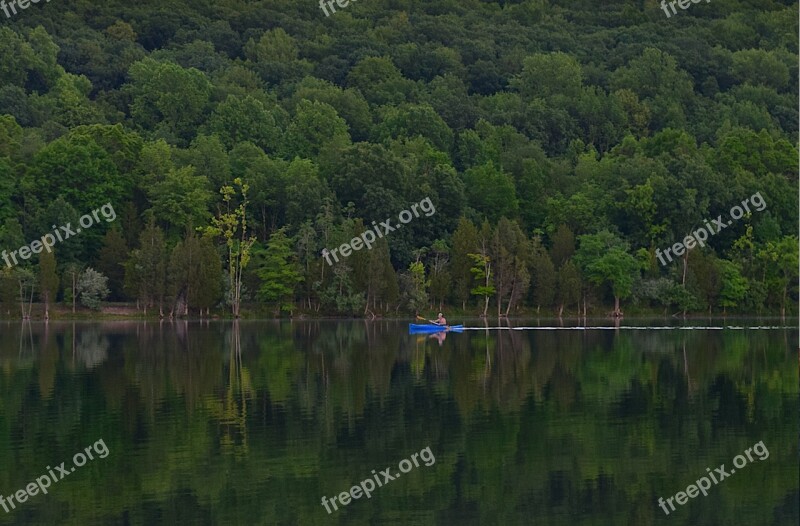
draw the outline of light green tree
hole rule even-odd
[[[631,295],[632,286],[640,265],[634,257],[628,253],[628,245],[621,239],[605,229],[599,233],[580,236],[578,250],[575,255],[576,262],[581,266],[584,275],[589,282],[597,286],[609,284],[615,299],[614,316],[621,316],[620,299],[624,299]]]
[[[257,270],[257,274],[261,280],[261,285],[258,292],[259,298],[264,301],[276,304],[276,314],[281,311],[288,311],[291,316],[294,306],[295,286],[303,280],[300,270],[292,252],[292,240],[286,236],[285,228],[281,228],[273,233],[270,237],[265,254],[263,266]]]

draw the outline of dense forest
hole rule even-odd
[[[109,203],[116,215],[15,265],[1,264],[0,291],[3,317],[31,316],[31,303],[97,309],[111,302],[127,302],[148,315],[271,314],[398,315],[446,307],[488,315],[605,313],[610,311],[779,313],[796,311],[798,296],[798,16],[794,1],[704,1],[667,19],[656,0],[593,2],[578,0],[460,1],[362,0],[327,16],[314,1],[219,1],[103,2],[57,0],[39,3],[0,22],[0,249],[11,252]],[[428,197],[437,209],[382,237],[375,246],[328,265],[321,255]],[[664,266],[656,255],[757,192],[766,203]]]

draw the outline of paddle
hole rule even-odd
[[[433,324],[439,325],[438,324],[438,323],[432,320],[427,319],[418,315],[416,315],[416,318],[419,320],[427,321]]]

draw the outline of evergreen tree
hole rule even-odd
[[[565,224],[560,224],[552,238],[552,246],[550,255],[554,265],[559,268],[563,266],[569,258],[571,258],[575,251],[575,239],[572,230]]]
[[[579,302],[581,289],[581,281],[577,266],[571,260],[567,260],[558,271],[558,286],[557,299],[559,306],[558,316],[561,317],[564,309],[569,307]]]
[[[51,250],[45,250],[39,256],[39,288],[44,306],[44,313],[45,319],[50,318],[50,302],[55,300],[58,293],[58,286],[60,282],[56,268],[56,256]]]
[[[97,263],[97,270],[109,278],[108,284],[110,291],[109,299],[113,301],[119,301],[124,299],[125,262],[129,259],[129,249],[120,229],[114,226],[105,234]]]
[[[548,308],[552,306],[556,295],[557,279],[557,273],[550,257],[537,239],[534,243],[534,247],[533,254],[531,258],[531,270],[533,285],[532,289],[533,295],[533,301],[537,308],[537,314],[542,307]]]
[[[223,274],[222,261],[212,240],[206,236],[199,238],[198,247],[198,262],[190,289],[193,293],[190,297],[190,306],[198,308],[201,314],[204,308],[208,315],[211,307],[215,306],[221,298],[223,286]]]
[[[431,301],[436,303],[438,299],[438,310],[442,310],[444,302],[452,285],[450,273],[448,270],[449,264],[449,248],[444,240],[435,240],[431,248],[431,255],[429,263],[430,289]]]
[[[158,305],[160,316],[163,316],[163,307],[166,291],[167,253],[162,230],[151,219],[140,235],[139,248],[132,251],[129,259],[125,266],[125,290],[140,302],[146,315],[148,306]]]
[[[468,254],[472,260],[474,265],[471,269],[476,285],[470,292],[474,295],[484,297],[484,305],[482,317],[486,317],[488,312],[489,298],[496,293],[494,286],[491,283],[492,274],[491,269],[491,258],[487,255],[479,253]]]
[[[56,268],[55,254],[51,251],[46,250],[40,253],[39,262],[39,281],[42,300],[45,305],[45,319],[49,319],[49,312],[50,304],[56,299],[56,295],[58,291],[60,280]]]
[[[477,252],[478,246],[478,231],[474,224],[466,218],[461,217],[457,227],[452,236],[451,242],[452,248],[450,270],[454,287],[454,296],[461,304],[462,310],[466,310],[466,303],[470,296],[474,278],[472,273],[473,261],[468,254]]]
[[[263,301],[276,304],[276,314],[282,310],[292,313],[293,309],[293,298],[296,285],[302,281],[302,275],[292,253],[291,245],[293,241],[286,236],[284,227],[273,233],[270,237],[266,251],[266,255],[263,266],[256,271],[262,281],[259,291],[259,298]]]

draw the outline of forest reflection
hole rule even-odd
[[[591,523],[591,517],[610,515],[619,523],[649,524],[658,516],[655,498],[673,494],[707,466],[727,461],[729,454],[761,439],[770,445],[771,459],[707,498],[719,512],[713,520],[699,512],[695,524],[768,516],[797,517],[790,504],[796,501],[797,355],[797,330],[479,330],[450,334],[442,341],[408,333],[403,322],[321,321],[7,323],[0,326],[3,401],[0,416],[4,429],[0,460],[12,468],[0,475],[0,490],[17,487],[79,442],[103,437],[111,450],[137,452],[110,459],[94,472],[79,504],[61,502],[71,522],[91,524],[124,512],[145,520],[153,507],[163,512],[188,495],[187,508],[214,523],[253,520],[257,523],[321,523],[319,497],[429,444],[437,457],[436,470],[411,476],[377,498],[347,509],[342,520],[368,523],[370,515],[405,516],[410,497],[423,512],[419,524],[490,523],[503,516],[509,525],[550,517],[549,524]],[[119,469],[135,473],[131,480],[111,482]],[[48,512],[44,501],[29,508],[34,517]]]

